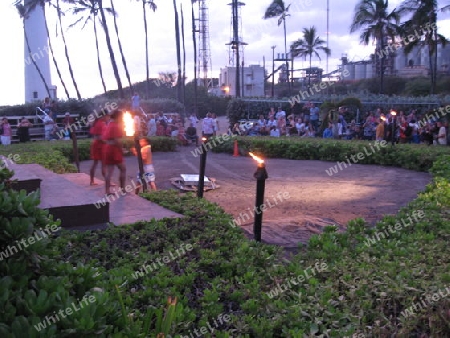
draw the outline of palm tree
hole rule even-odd
[[[35,11],[38,6],[41,7],[43,12],[46,32],[48,41],[48,45],[53,62],[59,78],[68,99],[70,98],[70,96],[65,83],[63,79],[60,71],[59,66],[55,57],[52,45],[47,22],[45,8],[47,3],[51,4],[51,0],[29,0],[24,2],[24,9],[26,12],[26,16]],[[15,3],[18,4],[18,2]]]
[[[107,91],[104,79],[100,56],[100,52],[99,48],[97,26],[97,19],[101,24],[101,19],[98,17],[99,13],[98,3],[97,0],[69,0],[68,3],[72,4],[76,4],[79,6],[72,8],[72,14],[77,15],[81,14],[85,14],[79,19],[68,27],[73,27],[79,23],[79,22],[83,22],[82,30],[90,20],[93,24],[94,34],[96,47],[97,57],[97,62],[100,76],[104,92],[106,93]],[[104,8],[104,11],[110,14],[113,13],[111,8]]]
[[[360,40],[364,45],[368,45],[371,40],[375,40],[377,44],[376,62],[380,64],[380,94],[383,94],[384,76],[385,68],[384,64],[385,56],[384,50],[386,41],[389,37],[393,42],[399,31],[399,16],[395,9],[389,13],[388,10],[388,0],[361,0],[359,4],[356,5],[353,19],[350,28],[351,33],[361,29]]]
[[[26,20],[28,15],[24,5],[20,4],[21,3],[16,3],[15,6],[18,11],[19,14],[21,19],[22,19],[23,25],[24,36],[28,51],[29,55],[29,57],[31,61],[35,67],[45,87],[48,97],[51,97],[51,95],[47,82],[35,60],[32,55],[32,51],[30,46],[29,44],[29,40],[26,29]]]
[[[122,62],[128,82],[130,92],[132,93],[134,92],[133,87],[131,83],[130,75],[128,70],[126,60],[123,51],[121,41],[119,35],[118,27],[116,17],[117,17],[117,13],[115,10],[114,4],[113,0],[110,0],[111,6],[111,8],[113,12],[113,19],[115,31],[116,33],[119,50],[121,57]],[[129,95],[132,96],[132,95],[133,94]]]
[[[285,60],[286,62],[287,80],[288,84],[289,92],[291,91],[290,87],[289,74],[289,67],[287,51],[286,32],[286,17],[291,15],[287,12],[289,12],[290,4],[286,7],[283,0],[273,0],[273,1],[266,10],[263,19],[268,19],[278,17],[278,26],[280,26],[283,22],[284,34]]]
[[[155,12],[157,8],[157,7],[153,0],[137,0],[142,3],[143,13],[144,24],[145,40],[145,49],[146,71],[146,97],[149,98],[150,91],[149,70],[148,46],[148,30],[146,10],[146,6],[148,5],[153,12]]]
[[[328,56],[330,56],[331,52],[329,48],[325,46],[326,41],[322,40],[317,34],[316,28],[313,25],[312,27],[303,29],[303,37],[293,42],[290,48],[293,54],[292,57],[305,57],[309,56],[309,66],[308,87],[310,87],[311,72],[312,68],[311,63],[313,54],[321,60],[318,51],[322,51]]]
[[[119,98],[123,99],[124,95],[121,81],[114,53],[111,43],[111,41],[108,26],[106,20],[105,10],[103,6],[103,0],[97,0],[98,4],[98,6],[101,18],[101,22],[105,35],[108,50],[110,57],[111,62],[118,87]]]
[[[182,39],[183,59],[183,65],[182,84],[183,93],[182,95],[183,99],[182,100],[183,104],[185,104],[185,92],[186,72],[186,53],[185,44],[184,25],[184,16],[182,4],[180,4],[181,10],[181,29]]]
[[[182,82],[181,67],[181,60],[180,33],[179,20],[176,2],[176,0],[173,0],[174,11],[175,21],[175,27],[177,58],[178,71],[177,88],[177,98],[180,103],[181,101],[181,86]]]
[[[60,31],[64,46],[65,54],[68,65],[69,72],[71,76],[72,82],[76,91],[78,100],[82,100],[81,94],[80,94],[77,83],[74,77],[74,74],[69,56],[67,45],[64,32],[62,25],[62,12],[59,4],[59,0],[56,0],[57,4],[56,5],[56,10],[58,15],[58,19],[60,28]]]
[[[428,50],[431,83],[430,90],[430,94],[434,94],[436,89],[437,77],[437,50],[439,43],[444,47],[448,41],[445,37],[437,32],[437,17],[438,5],[436,0],[406,0],[400,5],[399,14],[403,15],[412,13],[411,17],[401,25],[403,36],[408,36],[416,32],[420,34],[421,39],[408,40],[408,44],[405,44],[404,53],[407,54],[411,52],[414,47],[422,48],[427,46]]]

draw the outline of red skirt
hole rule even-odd
[[[122,149],[118,147],[115,145],[105,144],[103,147],[103,163],[106,165],[112,165],[121,164],[123,161],[123,154]]]
[[[104,145],[103,141],[99,140],[94,140],[91,145],[90,150],[90,156],[92,160],[103,160],[103,151]]]

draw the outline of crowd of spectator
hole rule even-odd
[[[395,113],[389,112],[384,113],[381,109],[366,112],[361,122],[356,124],[355,119],[348,119],[351,115],[345,107],[341,107],[336,111],[331,111],[321,122],[320,117],[320,109],[312,103],[307,103],[303,113],[296,115],[287,115],[280,107],[276,113],[273,107],[266,116],[260,115],[258,120],[243,126],[236,122],[230,133],[236,135],[281,137],[279,136],[314,137],[329,138],[350,140],[354,139],[361,140],[383,140],[398,143],[431,144],[445,145],[450,144],[449,126],[448,121],[444,121],[440,115],[418,114],[416,110],[405,111],[401,110]]]

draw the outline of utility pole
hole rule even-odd
[[[274,98],[274,81],[275,71],[274,60],[275,62],[274,57],[274,51],[276,47],[275,45],[271,47],[273,52],[272,51],[273,56],[272,61],[272,82],[271,93],[271,97]]]

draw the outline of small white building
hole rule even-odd
[[[265,71],[263,67],[258,65],[250,65],[246,67],[240,67],[240,83],[241,97],[257,97],[264,96],[264,85]],[[226,67],[220,69],[220,75],[219,82],[222,94],[225,95],[236,96],[236,67]]]

